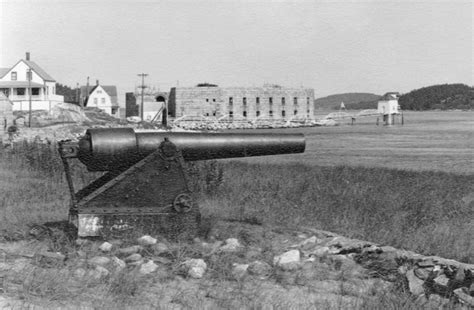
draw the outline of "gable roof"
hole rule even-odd
[[[55,79],[52,77],[47,73],[38,65],[35,62],[27,60],[21,60],[24,62],[41,77],[46,81],[50,81],[55,82]]]
[[[0,78],[4,77],[8,72],[10,69],[11,68],[0,68]]]
[[[400,96],[399,92],[389,92],[385,94],[380,98],[378,99],[382,101],[398,99]]]
[[[100,85],[100,87],[109,95],[111,99],[111,103],[116,106],[118,103],[117,89],[116,86],[110,85]],[[87,93],[87,86],[81,86],[80,89],[81,98],[86,98],[85,105],[86,107],[89,95],[95,91],[95,90],[99,85],[92,85],[91,87],[90,85]]]
[[[21,59],[21,60],[16,63],[15,65],[10,68],[0,68],[0,78],[4,77],[7,73],[15,67],[21,62],[23,62],[28,66],[42,78],[43,80],[48,81],[55,82],[55,79],[52,77],[38,65],[35,62]]]

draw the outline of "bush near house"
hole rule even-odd
[[[61,83],[56,83],[56,94],[64,96],[64,101],[68,103],[71,103],[79,105],[77,93],[77,89],[74,89],[66,85],[60,84]]]

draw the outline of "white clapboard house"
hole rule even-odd
[[[30,100],[32,110],[46,110],[50,111],[56,104],[64,102],[64,97],[60,95],[56,95],[56,81],[44,70],[37,64],[30,60],[30,54],[26,52],[26,58],[20,60],[13,66],[9,68],[0,68],[0,90],[13,104],[13,110],[17,111],[20,110],[24,111],[29,110]]]
[[[81,99],[85,107],[93,107],[98,108],[108,114],[112,116],[118,117],[119,106],[118,101],[117,90],[116,86],[112,86],[100,85],[98,80],[95,86],[81,86]]]

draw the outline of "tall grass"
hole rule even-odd
[[[459,175],[448,173],[423,171],[419,172],[390,169],[339,166],[333,167],[309,167],[302,164],[285,165],[251,164],[240,162],[223,163],[224,175],[223,183],[216,198],[206,199],[205,211],[234,219],[294,227],[309,225],[343,234],[350,237],[374,241],[427,254],[435,254],[468,262],[474,262],[474,212],[473,203],[462,199],[473,192],[474,176]]]
[[[307,166],[303,164],[251,164],[239,161],[189,163],[188,170],[191,188],[198,194],[203,215],[221,218],[289,227],[311,226],[340,233],[344,235],[413,250],[425,254],[434,254],[474,263],[474,247],[472,239],[474,232],[474,204],[463,198],[473,192],[474,176],[425,171],[420,172],[390,169],[339,166],[331,167]],[[25,142],[0,152],[0,224],[1,236],[6,237],[23,230],[29,224],[50,220],[66,220],[69,204],[69,196],[62,165],[55,145],[43,145]],[[74,163],[72,167],[75,183],[79,189],[98,175],[88,173],[80,163]]]

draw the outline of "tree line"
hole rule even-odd
[[[56,94],[64,96],[64,101],[68,103],[71,103],[79,105],[79,101],[77,89],[69,87],[69,86],[58,83],[56,83]]]
[[[474,109],[474,88],[464,84],[445,84],[441,85],[434,85],[414,90],[401,96],[399,100],[400,107],[405,110],[426,110],[439,109],[443,110],[454,109]]]
[[[428,110],[445,110],[456,109],[467,110],[474,109],[474,88],[464,84],[445,84],[441,85],[436,85],[420,88],[401,95],[399,99],[399,103],[402,110],[413,110],[417,111]],[[370,100],[346,104],[347,109],[361,110],[364,109],[376,109],[378,100]]]

